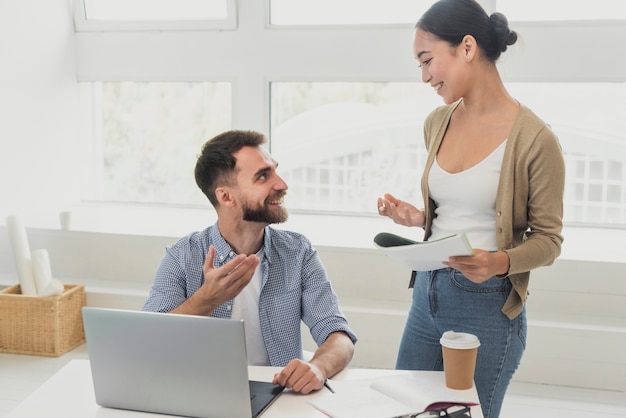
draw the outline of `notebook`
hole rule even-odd
[[[283,388],[268,382],[249,381],[245,343],[244,326],[242,321],[207,317],[90,307],[82,308],[88,355],[90,362],[95,395],[97,404],[104,407],[124,409],[200,418],[240,418],[258,417],[282,392]]]

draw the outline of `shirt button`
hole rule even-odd
[[[497,216],[500,217],[502,216],[502,212],[500,211],[498,211]]]
[[[225,256],[221,255],[219,256],[220,260],[223,260],[225,258],[223,257]]]
[[[227,310],[229,311],[232,310],[232,306],[228,305],[230,306],[227,306]]]
[[[230,257],[231,255],[231,257],[235,255],[233,251],[232,250],[229,254]]]

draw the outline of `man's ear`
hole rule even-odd
[[[465,35],[460,45],[462,52],[464,57],[467,62],[471,61],[477,54],[477,42],[475,38],[471,35]]]
[[[218,201],[220,205],[225,206],[231,206],[234,204],[234,200],[233,196],[232,191],[229,187],[223,186],[215,189],[215,194]]]

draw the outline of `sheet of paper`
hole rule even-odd
[[[332,418],[392,418],[406,416],[414,412],[409,406],[393,399],[370,387],[371,379],[360,381],[351,381],[333,382],[332,386],[335,391],[334,394],[327,391],[322,395],[308,401],[311,405]]]
[[[403,375],[381,378],[371,382],[371,388],[410,407],[415,412],[420,412],[424,410],[433,403],[462,403],[472,405],[476,404],[472,395],[472,391],[458,390],[450,389],[442,385],[436,385],[430,380],[411,375]]]
[[[433,241],[420,242],[415,244],[390,247],[383,247],[376,244],[376,247],[385,252],[388,256],[405,265],[415,271],[427,271],[447,267],[442,263],[452,256],[473,255],[473,250],[465,234],[463,233]]]

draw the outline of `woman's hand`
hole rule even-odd
[[[475,283],[481,283],[497,275],[503,275],[507,273],[509,269],[509,261],[508,254],[502,251],[496,252],[491,252],[478,249],[474,249],[474,256],[454,256],[449,258],[444,264],[461,272],[468,279]]]
[[[424,212],[418,209],[414,206],[408,203],[402,201],[387,193],[382,198],[378,198],[378,215],[390,217],[395,223],[406,226],[424,227],[425,221],[425,217]]]

